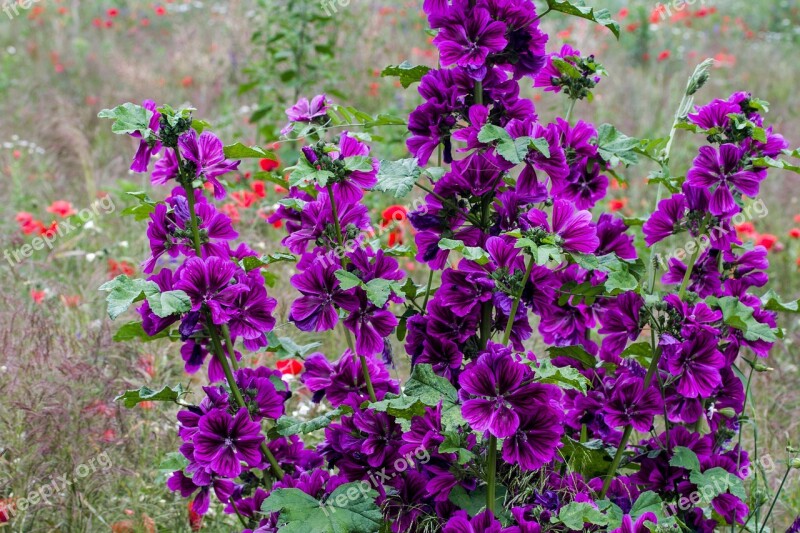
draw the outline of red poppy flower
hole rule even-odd
[[[671,56],[671,52],[668,50],[662,50],[664,51],[660,52],[657,59],[659,62],[667,60]]]
[[[302,372],[303,368],[303,363],[295,359],[283,359],[276,362],[276,367],[282,374],[287,375],[298,375]]]
[[[77,307],[81,303],[81,299],[80,295],[71,295],[69,296],[65,295],[61,295],[61,299],[63,303],[67,307]]]
[[[220,209],[225,215],[229,217],[234,224],[238,224],[241,220],[239,212],[236,206],[230,203],[227,203],[222,205]]]
[[[795,215],[794,217],[794,221],[798,223],[800,223],[800,213],[799,215]]]
[[[387,223],[394,222],[402,222],[406,220],[408,211],[406,207],[401,205],[392,205],[384,210],[382,213],[382,218],[383,222]]]
[[[238,207],[246,209],[252,206],[257,200],[258,196],[252,192],[248,191],[236,191],[231,193],[231,197],[234,201]]]
[[[789,236],[794,239],[800,239],[800,228],[792,228],[789,232]]]
[[[47,208],[47,212],[61,216],[63,218],[74,215],[77,213],[70,202],[63,200],[56,200]]]
[[[139,407],[145,410],[150,410],[154,408],[154,402],[150,401],[143,401],[138,404]]]
[[[43,223],[40,222],[41,227],[39,233],[42,237],[53,238],[56,234],[58,230],[58,223],[54,220],[49,227],[44,226]]]
[[[166,8],[162,6],[156,6],[154,10],[156,15],[158,16],[162,16],[166,14]]]
[[[261,159],[259,164],[261,169],[266,172],[270,172],[280,167],[280,161],[276,158],[274,159],[268,158]]]
[[[116,438],[116,432],[112,429],[107,429],[103,434],[101,440],[108,443],[113,442]]]
[[[628,200],[626,197],[621,199],[612,199],[609,203],[609,207],[610,211],[615,212],[622,210],[623,208],[627,206]]]
[[[119,15],[119,10],[115,8],[109,8],[107,11],[107,15],[112,18],[113,18]]]
[[[35,290],[36,289],[31,289],[30,294],[31,297],[36,304],[41,304],[44,299],[46,295],[45,291]]]
[[[113,259],[108,259],[108,268],[111,279],[122,274],[129,276],[133,276],[135,273],[135,267],[130,263],[126,261],[122,261],[118,262]]]
[[[255,195],[259,198],[266,198],[265,183],[262,181],[252,181],[251,184],[251,189]]]
[[[191,531],[195,532],[202,530],[203,520],[203,515],[196,512],[193,508],[193,500],[188,501],[188,518]]]
[[[185,88],[186,88],[190,87],[193,83],[193,78],[190,76],[185,76],[181,81],[181,85]]]
[[[748,222],[744,222],[735,226],[736,231],[740,236],[747,237],[752,237],[756,235],[755,227],[752,223]]]
[[[756,244],[759,245],[764,246],[767,250],[771,250],[775,246],[778,241],[777,235],[769,234],[761,234],[756,240]]]

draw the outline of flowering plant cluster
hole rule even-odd
[[[112,319],[139,300],[141,321],[126,325],[120,338],[179,338],[187,373],[205,368],[210,382],[198,404],[188,404],[182,387],[126,392],[126,404],[156,400],[178,401],[181,446],[168,487],[193,501],[192,512],[207,513],[213,497],[249,531],[512,533],[585,530],[636,532],[669,528],[710,533],[721,527],[757,523],[764,496],[744,491],[752,460],[741,446],[743,414],[752,372],[767,370],[761,360],[780,336],[775,311],[797,311],[796,303],[783,303],[772,291],[759,298],[753,291],[768,284],[766,249],[742,245],[730,221],[757,193],[769,167],[787,168],[788,143],[763,122],[767,104],[743,92],[693,109],[693,97],[709,77],[707,61],[691,77],[668,138],[636,140],[609,126],[571,120],[575,103],[590,98],[605,71],[596,59],[568,46],[550,55],[538,20],[551,10],[583,17],[619,31],[606,11],[555,0],[539,15],[531,2],[515,0],[426,0],[424,5],[442,68],[392,67],[405,83],[418,81],[423,103],[410,114],[407,146],[413,158],[379,162],[359,133],[343,130],[326,96],[300,101],[287,114],[306,144],[288,179],[288,194],[269,222],[284,222],[286,252],[261,257],[244,243],[233,246],[238,233],[203,191],[225,198],[225,175],[237,170],[239,157],[266,157],[262,149],[224,144],[186,109],[126,104],[100,114],[115,120],[114,131],[141,138],[132,170],[151,173],[153,183],[172,188],[166,202],[148,202],[151,256],[142,264],[147,281],[120,276],[105,285]],[[276,303],[266,292],[262,268],[279,260],[297,261],[289,319],[300,331],[321,333],[340,327],[349,348],[332,358],[318,352],[305,358],[301,383],[332,411],[310,421],[285,415],[290,391],[278,370],[240,366],[241,351],[275,350],[283,342],[272,333]],[[659,185],[657,208],[648,219],[634,220],[592,213],[620,167],[637,163],[643,157],[658,164],[649,182]],[[416,245],[381,246],[363,198],[368,190],[404,197],[417,186],[425,200],[407,213]],[[659,286],[654,262],[640,259],[634,229],[640,226],[651,255],[666,238],[685,233],[702,244],[673,259]],[[670,173],[670,152],[677,130],[700,132],[707,140],[685,177]],[[523,82],[567,98],[566,116],[544,124],[531,101],[519,96]],[[392,377],[394,332],[410,358],[411,373],[405,384]],[[431,269],[424,285],[406,276],[395,257],[410,253]],[[321,445],[307,447],[302,436],[324,431]],[[530,351],[535,329],[546,352]]]

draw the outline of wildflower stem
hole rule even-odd
[[[504,333],[502,344],[507,345],[509,341],[513,327],[514,321],[524,289],[530,277],[535,259],[533,255],[528,262],[525,273],[522,280],[521,286],[513,301],[508,320]]]
[[[565,119],[567,123],[571,123],[571,118],[577,101],[575,98],[571,98],[565,115]]]
[[[497,440],[495,436],[491,435],[488,442],[487,463],[488,470],[487,481],[487,496],[486,507],[493,515],[495,511],[496,495],[496,476],[497,454]]]
[[[695,265],[699,255],[699,247],[692,255],[690,258],[689,263],[681,285],[679,291],[679,297],[682,301],[685,297],[688,285]]]
[[[625,427],[621,441],[608,472],[605,478],[602,490],[600,494],[600,499],[604,499],[614,475],[620,463],[633,429],[631,425]]]
[[[246,408],[245,402],[236,382],[227,357],[222,347],[217,327],[213,322],[207,309],[204,309],[205,322],[208,326],[210,336],[215,355],[220,363],[233,396],[240,408]],[[192,231],[194,248],[197,256],[201,258],[201,249],[197,216],[195,210],[194,188],[190,184],[184,185],[190,217],[190,223]],[[270,464],[273,475],[279,480],[283,479],[284,473],[274,456],[269,449],[266,440],[261,443],[261,451]],[[231,353],[231,360],[235,362],[235,357],[230,340],[230,334],[227,326],[223,324],[222,329],[225,334],[225,340]],[[176,148],[175,154],[180,163],[180,156]]]
[[[347,328],[343,323],[343,327],[349,348],[353,354],[358,356],[362,372],[365,382],[370,400],[373,404],[378,401],[376,396],[365,356],[357,354],[353,341]],[[332,215],[334,221],[335,233],[339,247],[343,248],[344,237],[343,237],[337,211],[332,185],[329,183],[327,186],[328,195],[331,203]]]
[[[229,358],[234,371],[239,369],[237,360],[235,356],[234,344],[232,340],[229,328],[227,324],[223,324],[221,328],[228,352]]]
[[[427,306],[429,299],[434,274],[434,270],[431,269],[429,274],[428,283],[427,281],[426,291],[422,307],[423,314],[427,312]]]
[[[764,519],[763,525],[758,529],[759,533],[763,533],[763,532],[766,527],[769,518],[782,491],[789,474],[792,469],[792,465],[787,465],[787,468],[778,489],[767,513]]]

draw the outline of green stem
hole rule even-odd
[[[632,426],[628,424],[625,428],[621,441],[605,479],[602,490],[600,494],[600,499],[604,499],[614,475],[620,463],[632,431]]]
[[[235,355],[234,344],[231,338],[230,331],[228,325],[224,324],[221,329],[222,329],[223,336],[227,348],[230,361],[234,371],[237,371],[239,368],[238,362]]]
[[[504,346],[508,344],[513,327],[514,321],[525,286],[531,274],[533,265],[535,261],[535,257],[531,257],[528,263],[522,282],[521,286],[513,301],[508,321],[505,329],[502,343]]]
[[[565,115],[565,119],[567,123],[571,123],[571,119],[577,100],[573,98],[571,98]]]
[[[488,442],[487,465],[488,469],[487,484],[487,495],[486,508],[493,514],[495,513],[496,495],[496,478],[497,456],[497,441],[496,437],[491,435]]]
[[[360,364],[370,400],[374,403],[377,402],[377,399],[367,364],[366,357],[362,355],[357,354],[353,341],[348,330],[343,324],[348,345],[353,354],[359,357]],[[328,183],[327,189],[332,211],[332,215],[334,222],[335,232],[339,246],[343,248],[344,237],[343,237],[336,207],[332,185]]]
[[[792,469],[791,465],[789,465],[784,476],[783,477],[776,494],[764,519],[763,525],[760,527],[759,532],[763,533],[769,518],[782,491],[786,481]]]
[[[244,399],[237,385],[226,355],[223,350],[217,329],[212,320],[209,312],[206,308],[204,311],[205,319],[215,354],[221,365],[232,394],[240,408],[247,408]],[[192,231],[194,248],[197,256],[201,257],[201,246],[198,225],[198,221],[195,208],[194,190],[189,183],[188,188],[184,186],[187,196],[187,202],[190,213],[190,223]],[[279,480],[283,479],[284,473],[274,456],[269,449],[266,440],[261,445],[261,451],[270,464],[273,475]],[[233,346],[229,341],[229,332],[226,338],[230,350]],[[181,155],[175,150],[179,162]],[[235,361],[235,356],[231,352],[231,358]],[[223,331],[227,331],[227,326],[223,326]]]
[[[689,263],[681,285],[679,291],[679,299],[684,300],[686,293],[687,288],[689,284],[691,276],[699,254],[699,247],[692,255],[690,258]]]
[[[430,271],[426,289],[425,297],[423,302],[422,309],[423,313],[427,313],[427,306],[429,299],[432,284],[434,275],[434,271],[432,268]]]

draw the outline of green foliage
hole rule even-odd
[[[158,286],[155,282],[139,279],[132,279],[123,274],[102,285],[99,290],[108,292],[107,301],[109,317],[113,320],[128,309],[132,304],[146,298],[153,312],[158,316],[163,318],[176,314],[187,312],[191,309],[191,301],[185,292],[177,290],[161,292]]]
[[[382,513],[373,500],[378,495],[373,489],[365,490],[360,483],[348,483],[338,487],[325,501],[319,501],[297,488],[275,489],[263,503],[261,509],[263,513],[280,512],[279,525],[279,533],[373,533],[380,531],[383,522]]]
[[[583,18],[597,23],[606,27],[619,39],[620,33],[620,25],[612,19],[607,9],[599,9],[587,6],[583,0],[547,0],[548,9]]]
[[[404,88],[408,88],[411,84],[419,82],[425,74],[431,70],[430,67],[422,65],[413,66],[407,60],[399,65],[391,65],[386,67],[381,73],[381,77],[397,77]]]
[[[772,328],[767,324],[757,321],[753,315],[754,309],[742,303],[740,299],[735,297],[725,297],[721,298],[709,297],[705,300],[712,307],[722,310],[724,323],[743,332],[744,338],[751,341],[762,340],[769,342],[776,342],[779,338],[776,330]]]
[[[224,154],[227,159],[242,159],[255,158],[260,159],[262,158],[275,159],[275,155],[260,148],[255,146],[249,147],[239,142],[224,147]]]
[[[408,195],[421,174],[422,170],[419,166],[416,158],[410,158],[397,161],[381,161],[379,171],[377,177],[378,182],[374,188],[375,190],[392,194],[396,198],[402,198]]]
[[[335,420],[343,415],[353,413],[352,409],[346,406],[339,406],[341,407],[309,420],[299,420],[289,416],[283,416],[276,421],[276,425],[274,431],[277,435],[287,437],[294,435],[303,435],[326,428]]]
[[[149,127],[150,121],[153,116],[153,112],[139,105],[129,103],[125,103],[114,108],[101,110],[98,114],[98,118],[107,118],[113,120],[112,131],[117,134],[129,134],[138,133],[144,138],[148,138],[151,132]]]
[[[165,386],[157,391],[144,386],[136,390],[129,390],[115,398],[114,401],[123,401],[123,405],[127,408],[132,408],[142,402],[148,401],[163,402],[176,402],[187,393],[179,383],[176,387]]]
[[[278,337],[273,330],[267,334],[267,339],[269,343],[267,349],[271,352],[275,353],[279,358],[293,358],[302,357],[315,348],[322,345],[318,342],[311,343],[304,345],[300,345],[288,337]]]

